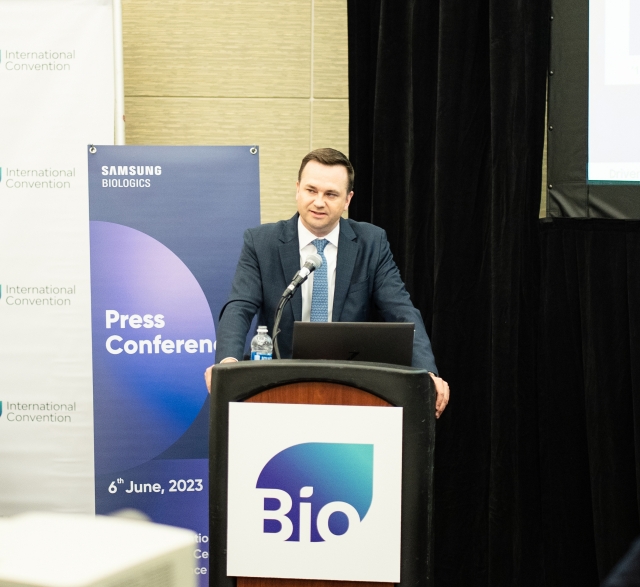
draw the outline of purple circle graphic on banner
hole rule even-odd
[[[153,459],[177,441],[191,425],[200,411],[207,396],[203,375],[204,369],[214,361],[215,330],[210,308],[199,284],[185,264],[167,247],[141,231],[113,223],[92,221],[90,225],[94,393],[95,457],[96,474],[122,471]]]

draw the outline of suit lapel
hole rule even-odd
[[[286,283],[288,285],[297,271],[300,270],[300,256],[297,226],[298,214],[285,223],[280,238],[279,252],[282,267]],[[302,299],[301,292],[297,290],[290,302],[293,313],[294,320],[300,321],[302,317]]]
[[[338,322],[340,318],[351,281],[359,247],[356,239],[356,235],[346,220],[341,219],[336,272],[336,279],[334,295],[333,312],[332,320]]]

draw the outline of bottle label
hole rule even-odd
[[[251,356],[251,360],[272,360],[272,353],[268,353],[257,351],[252,351]]]

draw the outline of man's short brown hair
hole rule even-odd
[[[331,166],[339,165],[345,167],[348,175],[347,194],[349,194],[353,189],[355,173],[352,165],[347,157],[343,153],[331,148],[321,148],[308,153],[302,160],[298,175],[298,181],[300,181],[303,170],[309,161],[316,161],[324,165]]]

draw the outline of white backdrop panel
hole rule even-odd
[[[0,238],[0,403],[0,465],[3,480],[0,486],[0,516],[33,509],[94,513],[92,380],[91,358],[87,144],[114,144],[114,86],[112,0],[0,0]]]

